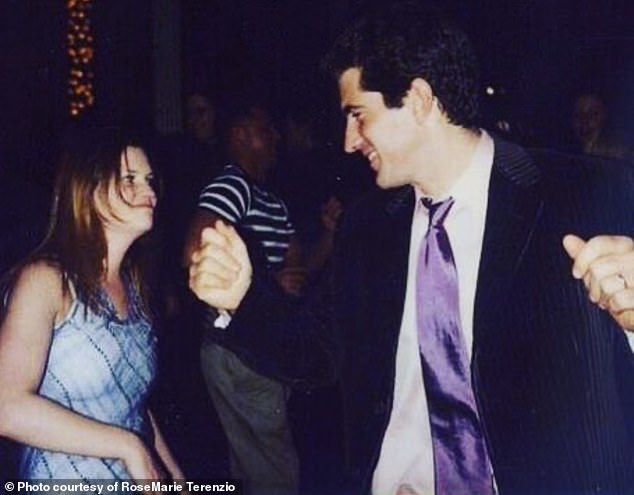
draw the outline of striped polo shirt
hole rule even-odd
[[[272,269],[277,270],[281,268],[288,248],[291,236],[295,231],[290,221],[287,208],[282,200],[251,179],[239,166],[230,164],[225,167],[219,176],[202,190],[198,203],[199,207],[210,211],[247,232],[263,247],[263,251]]]

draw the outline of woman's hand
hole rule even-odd
[[[166,475],[160,463],[152,453],[136,435],[131,434],[131,438],[122,459],[131,478],[136,481],[149,480],[163,480],[167,479]]]

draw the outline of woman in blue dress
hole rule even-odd
[[[19,474],[22,479],[183,479],[183,475],[165,443],[147,403],[156,368],[155,336],[148,315],[147,289],[142,272],[144,258],[143,243],[145,235],[151,228],[157,199],[152,185],[153,173],[144,151],[135,143],[125,139],[112,129],[88,132],[64,155],[57,177],[49,231],[43,243],[29,259],[15,270],[10,288],[5,295],[4,313],[0,330],[0,434],[20,443]]]

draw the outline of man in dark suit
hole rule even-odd
[[[511,143],[496,139],[476,127],[477,97],[476,62],[466,36],[437,11],[417,1],[360,21],[338,40],[328,61],[337,78],[346,122],[345,148],[366,156],[383,191],[370,194],[347,212],[339,228],[332,287],[298,310],[286,306],[266,277],[252,271],[245,246],[233,230],[221,224],[202,233],[201,248],[191,256],[190,287],[207,304],[234,312],[228,327],[218,331],[228,346],[262,372],[299,385],[339,378],[343,389],[347,453],[351,493],[397,494],[584,493],[627,493],[634,488],[634,357],[623,328],[634,331],[634,242],[617,234],[634,232],[634,175],[616,165],[597,166],[561,155],[528,152]]]

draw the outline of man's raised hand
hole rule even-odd
[[[623,236],[598,236],[586,241],[574,235],[566,235],[563,240],[564,247],[574,262],[573,267],[573,277],[583,280],[588,291],[590,300],[609,312],[619,325],[627,330],[634,331],[634,242],[631,238]]]
[[[252,275],[252,268],[245,244],[233,228],[218,219],[213,228],[206,228],[202,231],[200,246],[191,254],[189,272],[189,286],[196,296],[205,303],[218,309],[232,311],[238,307],[245,295],[251,283]]]

